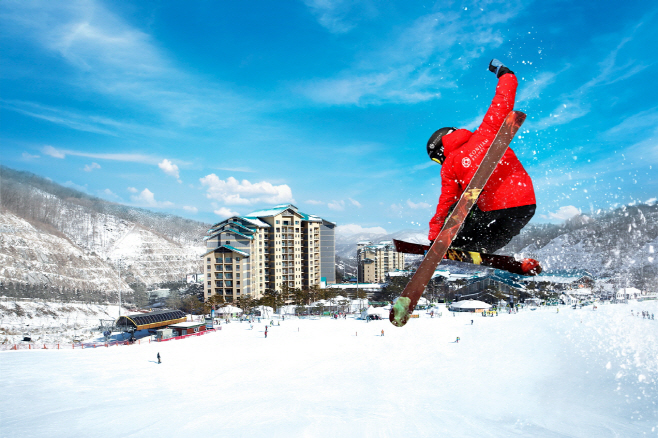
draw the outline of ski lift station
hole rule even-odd
[[[169,326],[173,324],[184,323],[187,319],[185,313],[179,310],[162,310],[147,313],[143,313],[121,316],[116,320],[115,325],[116,330],[120,331],[133,333],[141,330],[156,329],[162,327]]]

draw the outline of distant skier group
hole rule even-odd
[[[655,320],[654,319],[654,314],[647,311],[643,311],[640,313],[639,311],[637,314],[638,318],[641,315],[643,319]],[[634,316],[635,316],[633,310],[631,310],[631,315]]]

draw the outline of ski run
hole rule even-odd
[[[440,304],[432,318],[426,311],[417,311],[404,329],[393,328],[387,320],[321,319],[275,318],[265,339],[265,321],[250,323],[236,320],[207,335],[165,342],[91,349],[1,351],[0,356],[0,383],[4,394],[0,402],[0,436],[5,437],[169,437],[190,436],[245,437],[623,437],[658,436],[658,321],[641,317],[658,313],[658,301],[632,302],[628,304],[600,304],[573,310],[570,306],[530,308],[489,317],[471,313],[452,313]]]

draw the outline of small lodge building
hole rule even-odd
[[[174,324],[170,324],[168,328],[173,329],[172,336],[182,336],[196,333],[206,331],[207,329],[206,323],[197,321],[198,322],[182,322]]]
[[[594,278],[589,272],[582,270],[555,270],[557,271],[544,272],[538,275],[530,277],[524,277],[523,282],[527,285],[532,286],[536,289],[557,292],[581,288],[594,288]]]

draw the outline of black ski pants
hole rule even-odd
[[[535,214],[536,204],[484,212],[476,204],[469,214],[457,236],[451,246],[462,249],[479,252],[493,253],[508,244],[511,239],[519,233]]]

